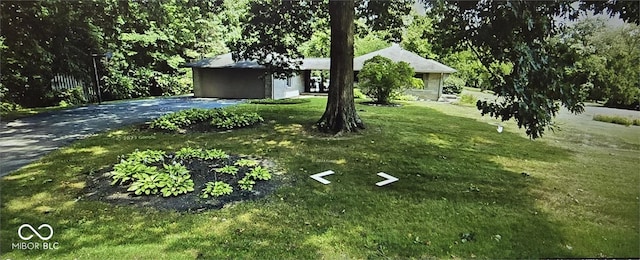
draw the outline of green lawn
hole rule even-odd
[[[53,111],[69,109],[74,107],[51,106],[53,107],[30,108],[21,108],[16,110],[10,111],[0,111],[0,119],[5,122],[17,119],[36,115],[42,113]]]
[[[640,176],[637,172],[640,146],[637,126],[626,127],[610,124],[606,132],[595,133],[586,128],[567,124],[560,132],[550,133],[542,140],[531,141],[510,123],[502,134],[495,131],[495,120],[479,117],[476,108],[435,103],[407,103],[402,107],[376,107],[356,105],[368,128],[360,134],[337,138],[319,136],[309,128],[322,114],[326,100],[313,98],[311,103],[288,105],[245,104],[238,109],[260,113],[266,121],[262,126],[223,133],[197,134],[154,134],[126,128],[79,141],[3,178],[1,182],[1,212],[0,251],[3,259],[195,259],[247,258],[252,259],[382,258],[467,258],[628,257],[639,256]],[[171,212],[112,205],[78,198],[88,175],[117,162],[118,156],[139,149],[174,150],[185,146],[222,149],[230,153],[253,154],[273,159],[285,170],[286,185],[270,196],[257,201],[237,203],[221,209],[196,214]],[[24,222],[37,226],[48,222],[56,232],[49,242],[58,242],[57,250],[12,250],[12,243],[22,242],[16,231]],[[385,172],[401,180],[384,187],[377,187],[378,172]],[[330,169],[337,173],[326,178],[332,183],[324,186],[308,176]]]

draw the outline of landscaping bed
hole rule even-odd
[[[163,174],[163,165],[173,166],[183,166],[189,171],[182,176],[187,176],[193,183],[192,189],[186,190],[182,193],[165,196],[162,192],[161,187],[157,187],[155,192],[136,194],[136,190],[132,189],[134,176],[127,181],[114,180],[118,166],[108,168],[88,176],[87,185],[80,196],[85,199],[102,201],[119,205],[132,205],[184,212],[197,212],[208,209],[219,209],[228,203],[261,198],[275,190],[282,182],[281,175],[271,174],[276,165],[271,161],[254,157],[235,155],[229,155],[219,159],[192,158],[178,159],[175,152],[164,155],[161,161],[142,164],[156,169],[156,174]],[[252,178],[254,184],[248,189],[239,184],[246,177],[256,168],[265,170],[269,172],[269,179],[261,180]],[[207,184],[215,182],[227,183],[232,190],[229,194],[211,195],[204,196]],[[237,169],[237,173],[231,174],[220,169],[228,169],[233,167]],[[128,163],[132,156],[123,160],[118,164]],[[131,154],[140,154],[151,150],[141,152],[137,151]],[[238,166],[240,164],[250,162],[250,165]]]

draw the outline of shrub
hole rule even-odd
[[[310,100],[306,98],[286,98],[282,99],[262,99],[252,100],[248,103],[255,104],[297,104],[306,103],[310,102]]]
[[[461,96],[459,103],[462,104],[471,105],[475,105],[477,101],[477,98],[473,95],[469,94],[465,94]]]
[[[366,97],[367,96],[363,93],[361,91],[359,88],[354,88],[354,98],[357,99],[365,99]]]
[[[228,184],[220,181],[215,181],[217,182],[208,182],[205,184],[205,188],[203,189],[203,193],[201,197],[206,199],[210,196],[218,197],[221,196],[230,194],[233,192],[233,188]]]
[[[194,108],[180,111],[164,115],[152,121],[150,128],[168,131],[176,131],[195,124],[209,121],[209,124],[217,129],[225,129],[225,130],[249,126],[259,122],[263,122],[263,118],[256,113],[241,113],[220,109],[210,109],[212,110]]]
[[[401,62],[395,63],[390,59],[380,56],[376,56],[364,62],[363,68],[358,75],[358,78],[360,82],[359,86],[366,95],[374,99],[374,102],[384,104],[388,104],[393,92],[401,92],[401,90],[411,87],[414,72],[407,62]]]
[[[245,127],[264,121],[265,120],[256,113],[247,113],[241,114],[233,113],[229,113],[225,116],[220,116],[212,119],[210,125],[218,129],[226,129],[226,130]]]
[[[604,122],[613,123],[627,126],[634,125],[640,125],[639,123],[640,119],[634,119],[626,117],[618,116],[613,116],[603,115],[597,114],[599,115],[594,115],[593,120]]]
[[[8,102],[0,102],[0,112],[11,112],[21,110],[22,108],[19,104]]]
[[[446,94],[460,94],[466,84],[465,80],[458,77],[454,75],[450,75],[452,76],[447,77],[444,82],[443,93]]]

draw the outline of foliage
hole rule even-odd
[[[612,123],[628,126],[635,125],[640,125],[640,119],[635,119],[627,117],[619,116],[614,116],[597,114],[593,116],[593,120],[598,121]]]
[[[246,159],[240,159],[233,164],[240,167],[251,167],[256,166],[258,165],[258,161],[254,160]]]
[[[446,78],[444,82],[444,86],[442,92],[445,94],[460,94],[462,91],[466,83],[465,80],[460,78],[455,75],[451,75]]]
[[[356,14],[375,31],[390,29],[387,37],[392,40],[398,40],[403,25],[402,16],[408,13],[413,2],[409,0],[395,1],[359,1],[356,6],[355,1],[327,1],[314,1],[306,0],[300,1],[260,0],[251,2],[242,31],[242,38],[229,44],[235,59],[243,59],[256,60],[267,68],[267,72],[282,78],[289,76],[298,68],[304,51],[311,48],[298,48],[311,38],[318,27],[314,27],[314,21],[328,20],[330,29],[330,44],[329,55],[333,61],[330,70],[331,79],[329,89],[330,93],[325,112],[317,123],[318,130],[336,133],[356,131],[364,128],[364,124],[357,114],[352,96],[353,90],[353,68],[349,64],[353,63],[354,21]],[[326,44],[326,33],[318,36],[312,45]],[[319,51],[318,56],[326,55],[326,49]]]
[[[267,169],[260,166],[256,166],[256,167],[252,169],[250,173],[249,173],[246,175],[256,180],[270,180],[272,176],[271,175]]]
[[[474,95],[470,94],[463,94],[460,98],[459,104],[471,105],[475,105],[478,99]]]
[[[354,94],[353,94],[355,99],[365,99],[366,97],[367,96],[363,93],[362,92],[359,88],[354,88]]]
[[[486,68],[483,65],[475,54],[469,49],[446,54],[443,54],[443,62],[456,69],[455,76],[461,78],[465,83],[472,87],[484,89],[488,89],[490,87],[489,80],[490,75]],[[499,71],[508,71],[508,68],[503,68]],[[491,68],[498,66],[497,64],[491,64]]]
[[[226,130],[245,127],[253,125],[264,121],[262,117],[261,117],[256,113],[244,113],[240,114],[231,112],[224,115],[219,115],[211,120],[210,124],[214,127],[218,129],[226,129]]]
[[[141,173],[136,176],[136,178],[127,190],[128,191],[133,191],[137,195],[154,195],[158,193],[160,186],[160,180],[162,179],[161,174],[155,173]]]
[[[375,102],[383,104],[388,104],[393,93],[394,92],[398,92],[411,86],[414,73],[412,68],[405,62],[401,62],[395,63],[390,59],[380,56],[376,56],[364,62],[363,68],[358,75],[360,83],[360,87],[366,95],[374,99]]]
[[[126,160],[129,161],[139,163],[148,164],[163,161],[166,155],[166,152],[161,150],[154,150],[148,149],[143,151],[139,151],[137,150],[131,153],[126,156]]]
[[[194,183],[190,176],[189,171],[184,165],[176,163],[169,165],[165,164],[163,165],[164,169],[163,173],[157,177],[157,186],[161,188],[160,191],[164,197],[175,196],[193,191],[194,191]]]
[[[429,59],[435,59],[439,56],[435,54],[432,49],[432,40],[435,36],[433,26],[433,19],[427,16],[412,13],[410,17],[410,22],[402,36],[401,45],[403,49],[407,50]]]
[[[463,1],[461,2],[437,2],[430,10],[432,16],[437,17],[436,28],[440,46],[452,47],[457,50],[471,49],[489,73],[488,82],[489,88],[501,98],[495,101],[478,101],[477,106],[483,115],[487,114],[504,121],[514,118],[520,128],[524,127],[531,138],[539,138],[546,128],[551,128],[553,117],[558,113],[561,104],[573,113],[582,113],[584,96],[580,88],[581,84],[572,80],[567,69],[574,67],[577,56],[577,48],[548,40],[558,31],[557,17],[575,18],[579,12],[571,2],[547,2],[541,3],[525,2],[475,1]],[[611,15],[627,12],[627,4],[606,6]],[[512,67],[506,74],[491,67],[497,64],[506,64]],[[639,21],[626,16],[622,19]],[[583,5],[584,9],[594,8],[587,5]],[[637,5],[633,5],[632,10],[637,10]]]
[[[233,192],[233,188],[228,184],[223,182],[217,181],[215,182],[208,182],[203,190],[201,197],[206,199],[210,196],[219,197],[219,196],[228,195],[232,193]]]
[[[112,180],[111,185],[118,184],[122,185],[126,184],[130,181],[136,181],[142,178],[142,176],[148,176],[157,174],[157,167],[153,166],[147,166],[140,162],[132,160],[121,160],[121,162],[113,166],[113,170],[111,173],[113,181]]]
[[[81,87],[76,87],[76,88],[60,90],[54,90],[51,95],[54,97],[50,98],[59,104],[64,103],[68,105],[68,106],[73,105],[78,105],[85,104],[87,101]]]
[[[379,50],[389,47],[390,45],[389,43],[375,34],[371,33],[361,38],[359,37],[355,37],[354,42],[354,55],[355,57]]]
[[[209,54],[218,54],[225,51],[224,39],[235,34],[244,1],[187,1],[177,0],[144,2],[105,1],[74,2],[54,0],[42,2],[4,1],[0,3],[2,28],[14,28],[10,30],[3,30],[0,39],[0,50],[3,58],[0,67],[13,73],[3,73],[1,81],[7,92],[3,99],[28,107],[55,105],[62,101],[69,104],[78,104],[72,100],[56,100],[58,94],[51,87],[51,81],[55,75],[69,76],[86,83],[94,82],[94,74],[91,56],[97,54],[96,62],[103,98],[107,100],[155,95],[170,95],[188,93],[191,89],[191,85],[182,83],[185,70],[179,68],[180,63]],[[114,56],[108,61],[100,56],[110,50]]]
[[[308,103],[309,101],[308,99],[304,98],[286,98],[282,99],[263,99],[251,100],[250,103],[253,104],[295,104]]]
[[[582,91],[592,100],[606,100],[606,106],[638,109],[640,105],[640,75],[636,72],[640,70],[640,66],[636,61],[640,59],[640,26],[628,24],[617,27],[607,26],[603,20],[597,19],[585,19],[567,28],[555,38],[559,41],[577,48],[578,55],[576,66],[569,71],[569,75],[576,82],[581,83]]]
[[[229,155],[225,152],[223,150],[217,149],[205,149],[207,150],[203,150],[201,156],[199,157],[205,160],[216,160],[225,159],[229,157]]]
[[[560,131],[545,136],[547,140],[531,142],[518,133],[505,131],[498,135],[491,124],[499,120],[479,117],[474,108],[459,106],[446,106],[433,102],[409,103],[397,109],[356,105],[370,129],[355,138],[310,138],[306,129],[299,127],[301,122],[313,122],[327,102],[327,98],[312,98],[310,103],[294,107],[241,105],[242,109],[252,110],[281,124],[287,135],[268,124],[253,130],[224,134],[180,135],[162,134],[141,149],[177,149],[191,142],[202,140],[209,146],[239,153],[266,156],[282,163],[290,184],[261,200],[238,203],[223,209],[193,214],[143,208],[127,205],[114,206],[85,197],[77,200],[80,193],[91,187],[80,188],[88,172],[113,164],[116,156],[134,151],[139,142],[115,142],[105,133],[78,141],[31,164],[0,180],[0,195],[4,203],[1,212],[3,219],[23,219],[30,222],[34,214],[43,215],[48,223],[76,223],[86,237],[91,237],[93,241],[78,241],[78,233],[72,230],[57,232],[52,240],[83,243],[82,254],[102,259],[117,258],[195,258],[194,247],[207,259],[245,258],[252,259],[381,258],[378,248],[384,247],[385,257],[394,259],[421,258],[471,258],[508,259],[565,257],[622,256],[635,256],[640,242],[638,204],[640,175],[636,174],[638,166],[638,127],[619,127],[615,125],[590,123],[591,117],[571,117]],[[34,258],[58,259],[79,257],[79,250],[11,250],[11,243],[2,243],[3,258],[17,259]],[[374,174],[381,171],[401,178],[382,193],[374,183],[383,180]],[[337,174],[324,177],[332,183],[324,186],[308,176],[326,170],[327,163],[338,168]],[[18,240],[16,230],[22,222],[7,223],[0,230]],[[475,232],[475,242],[460,244],[459,233]],[[274,140],[292,145],[274,146],[262,141],[246,145],[247,140]],[[160,231],[171,233],[174,238],[158,239]],[[465,192],[472,182],[482,192]],[[559,202],[541,210],[541,201]],[[99,151],[96,156],[81,157],[77,154]],[[53,210],[48,214],[40,213],[48,204]],[[200,196],[202,187],[196,187],[193,195]],[[136,243],[126,244],[128,237],[135,237]],[[585,239],[585,232],[594,237],[607,239]],[[269,244],[257,242],[257,238],[266,238]],[[314,247],[301,246],[308,241],[313,241]],[[229,249],[219,250],[227,240]],[[520,172],[529,172],[532,177],[523,177]],[[35,204],[33,211],[23,206]],[[208,203],[201,199],[192,203]],[[164,250],[169,242],[172,250]],[[516,126],[512,121],[504,126]],[[572,245],[570,252],[564,245]]]
[[[239,169],[236,167],[231,165],[227,165],[217,170],[217,172],[222,173],[223,173],[231,175],[236,175]]]
[[[245,176],[240,180],[238,181],[239,187],[243,190],[251,191],[256,183],[255,181],[250,179],[250,176]]]
[[[159,129],[167,131],[175,131],[200,123],[208,121],[210,125],[218,129],[231,129],[249,126],[264,121],[257,113],[240,113],[223,109],[209,109],[211,110],[194,108],[167,114],[156,119],[151,123],[150,128],[155,129]]]
[[[198,148],[198,149],[190,147],[184,147],[175,153],[175,158],[181,160],[193,159],[197,158],[201,158],[202,154],[203,154],[203,150]]]

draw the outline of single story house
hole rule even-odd
[[[298,74],[286,79],[280,79],[266,73],[265,67],[254,61],[233,61],[231,52],[184,65],[193,69],[194,97],[240,98],[245,98],[249,99],[266,98],[278,99],[298,96],[311,88],[311,71],[324,70],[328,71],[330,67],[330,58],[308,58],[304,59]],[[404,61],[414,68],[416,76],[422,79],[425,85],[424,90],[419,90],[421,98],[434,100],[438,100],[442,94],[443,81],[448,75],[456,70],[433,60],[423,58],[416,54],[405,50],[395,44],[390,47],[354,58],[354,73],[360,72],[365,61],[377,55],[389,58],[395,61]]]

